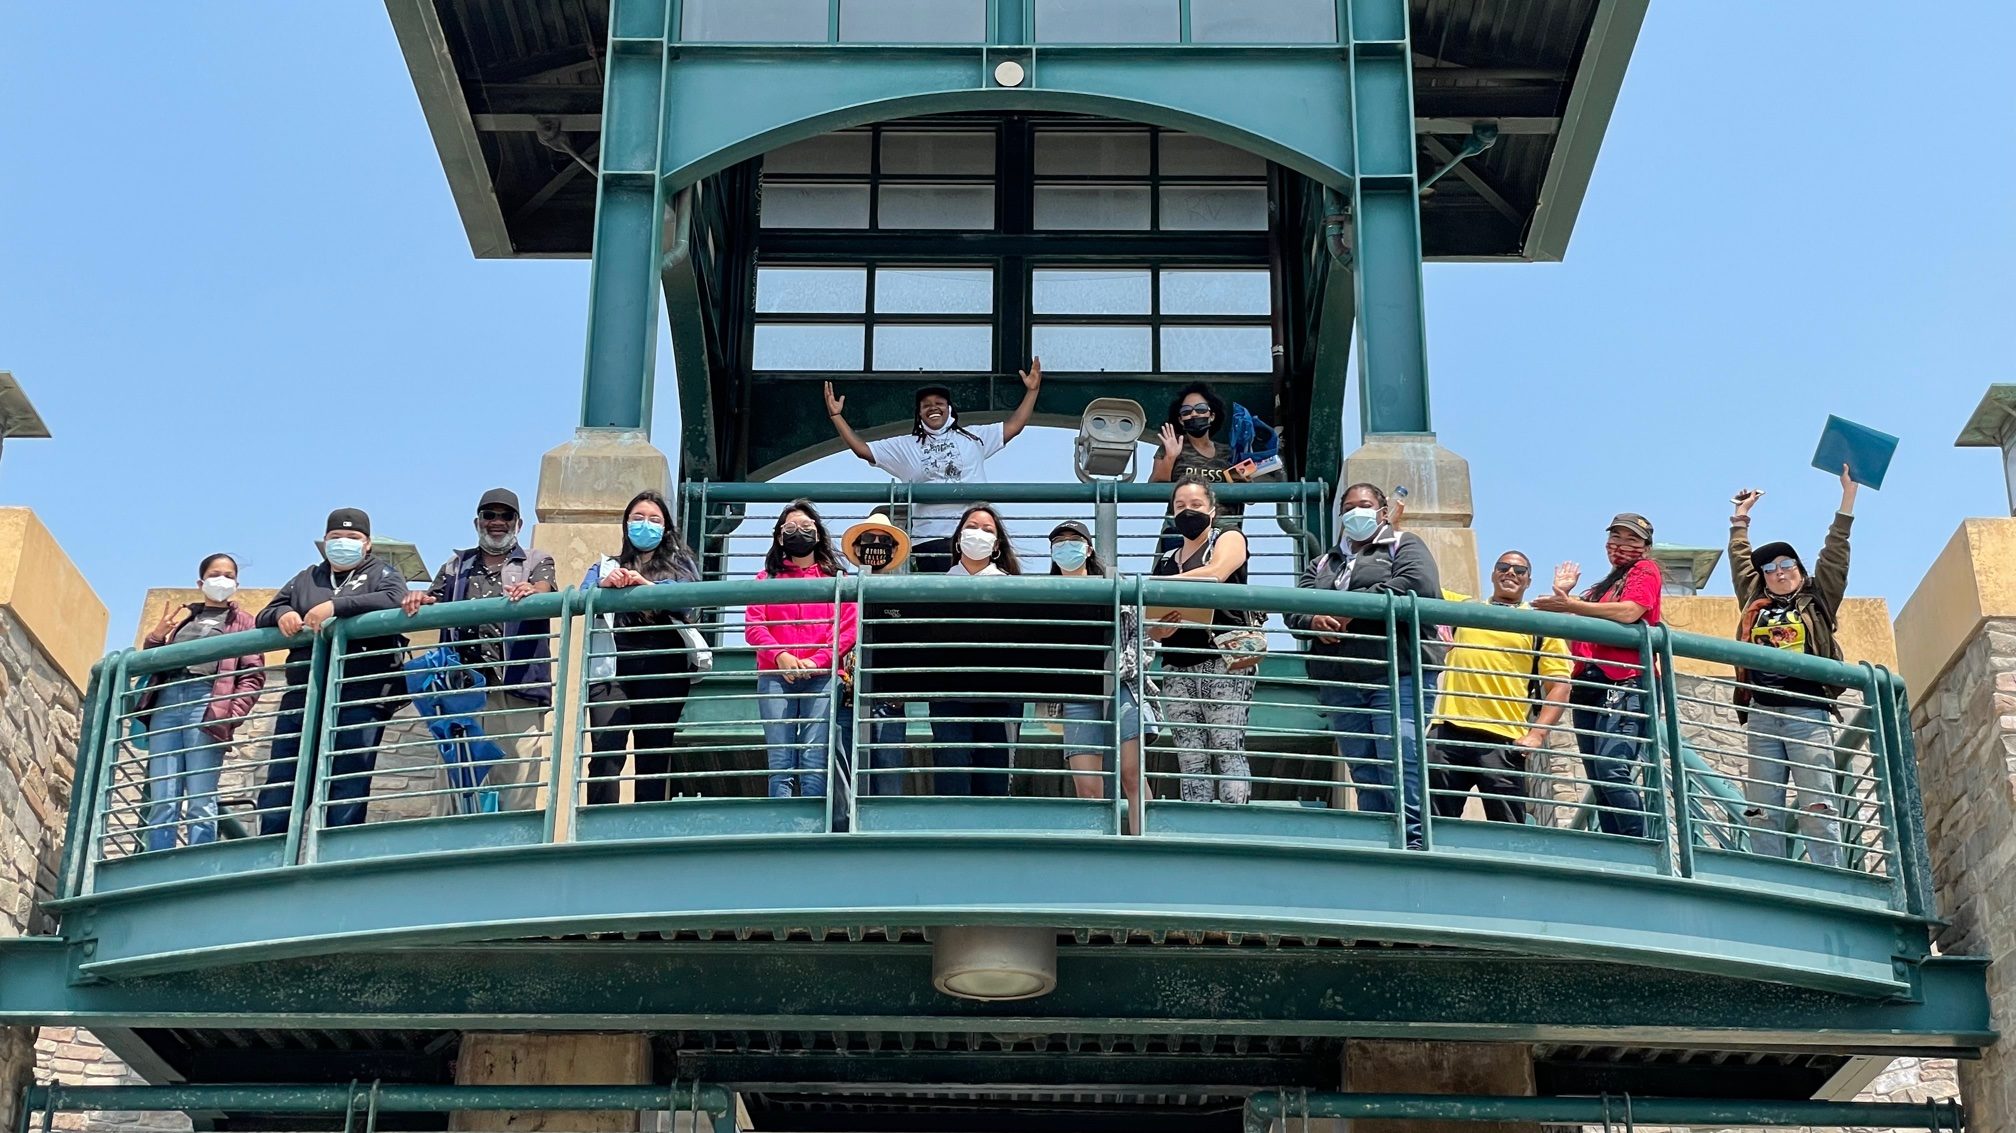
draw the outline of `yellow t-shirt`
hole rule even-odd
[[[1434,714],[1435,720],[1516,740],[1527,732],[1530,706],[1528,684],[1536,674],[1543,680],[1570,678],[1573,668],[1567,644],[1560,638],[1541,638],[1536,659],[1534,635],[1508,631],[1465,627],[1456,629],[1439,682]]]

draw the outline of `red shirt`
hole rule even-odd
[[[1659,566],[1653,559],[1645,558],[1634,564],[1619,583],[1606,593],[1586,596],[1597,602],[1628,602],[1637,604],[1644,608],[1643,625],[1659,625],[1661,621],[1661,600],[1663,581]],[[1621,647],[1576,641],[1570,643],[1571,653],[1578,659],[1592,663],[1608,678],[1614,681],[1631,680],[1639,671],[1640,651],[1635,647]]]

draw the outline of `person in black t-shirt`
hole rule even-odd
[[[1170,724],[1182,772],[1180,795],[1185,802],[1248,803],[1251,791],[1250,770],[1243,743],[1253,689],[1249,675],[1232,672],[1217,640],[1223,634],[1251,629],[1244,612],[1213,610],[1208,623],[1199,624],[1173,609],[1149,624],[1148,633],[1162,645],[1161,718]],[[1244,584],[1247,578],[1247,542],[1241,532],[1213,530],[1218,508],[1212,488],[1200,480],[1187,478],[1177,483],[1171,497],[1174,522],[1182,542],[1156,557],[1153,573],[1157,577]],[[1217,779],[1205,778],[1215,767]]]

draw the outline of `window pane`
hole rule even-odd
[[[1192,41],[1199,42],[1268,43],[1320,43],[1337,41],[1335,0],[1191,0]]]
[[[897,267],[877,268],[875,310],[880,313],[903,314],[991,314],[994,309],[993,271],[989,269],[940,269]]]
[[[990,230],[994,228],[994,188],[990,186],[920,186],[884,185],[880,190],[879,229],[935,229]]]
[[[1168,372],[1267,372],[1271,370],[1272,331],[1266,327],[1172,327],[1162,329],[1162,369]]]
[[[1258,155],[1194,134],[1164,133],[1160,140],[1160,173],[1164,176],[1200,175],[1213,176],[1265,176],[1266,160]]]
[[[756,308],[758,312],[811,313],[859,313],[865,311],[866,271],[860,268],[783,268],[763,267],[758,270]]]
[[[770,228],[826,228],[865,229],[868,225],[868,186],[765,184],[763,188],[761,225]]]
[[[1147,315],[1151,309],[1151,285],[1149,272],[1145,269],[1131,270],[1041,269],[1033,273],[1032,310],[1038,314]]]
[[[823,42],[828,39],[826,0],[685,0],[682,19],[682,38],[695,41]]]
[[[992,369],[993,332],[991,326],[920,326],[878,325],[874,333],[874,369],[881,371],[986,371]]]
[[[1179,41],[1180,37],[1180,16],[1178,0],[1037,0],[1035,29],[1037,42],[1143,43]]]
[[[991,175],[995,172],[996,141],[993,132],[960,131],[956,132],[885,131],[882,136],[882,173],[889,174]]]
[[[1149,372],[1153,366],[1151,331],[1147,326],[1102,325],[1098,326],[1039,326],[1032,328],[1033,354],[1044,359],[1046,369],[1055,372]]]
[[[1161,309],[1165,314],[1186,315],[1267,315],[1271,313],[1270,278],[1266,270],[1169,270],[1162,273]]]
[[[768,173],[852,174],[867,175],[870,171],[870,157],[871,135],[866,132],[844,132],[818,136],[778,148],[764,157],[764,171]]]
[[[1034,226],[1039,229],[1146,231],[1149,227],[1149,195],[1146,187],[1121,187],[1087,188],[1038,185],[1035,190]]]
[[[1201,187],[1195,186],[1166,186],[1161,189],[1161,228],[1165,230],[1265,230],[1268,224],[1268,193],[1264,186]]]
[[[887,43],[979,43],[986,39],[986,0],[840,0],[840,40],[847,42]]]
[[[864,328],[859,325],[803,325],[759,324],[755,331],[753,368],[757,370],[859,370],[863,368],[864,348]]]
[[[1148,172],[1150,136],[1146,131],[1113,132],[1069,130],[1039,130],[1035,138],[1035,171],[1040,175],[1063,175],[1145,176]]]

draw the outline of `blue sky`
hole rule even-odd
[[[58,436],[10,445],[0,463],[0,502],[34,507],[113,609],[112,640],[128,640],[146,587],[184,583],[202,554],[225,547],[241,554],[248,584],[273,584],[308,562],[327,508],[360,503],[382,532],[416,540],[432,559],[466,540],[474,496],[499,482],[532,499],[540,453],[569,437],[577,409],[587,291],[585,263],[472,259],[381,4],[225,2],[86,6],[0,0],[0,366],[15,371]],[[1828,412],[1896,432],[1903,442],[1885,491],[1864,494],[1850,591],[1902,603],[1961,518],[2007,511],[1997,457],[1950,444],[1989,381],[2016,379],[2005,346],[2016,238],[2016,154],[1994,143],[1991,109],[2009,104],[1994,67],[1957,62],[1950,39],[1886,25],[1880,7],[1664,0],[1646,24],[1565,264],[1432,266],[1427,280],[1435,422],[1443,444],[1471,460],[1483,553],[1518,544],[1543,561],[1599,558],[1602,522],[1627,507],[1651,515],[1664,541],[1719,544],[1734,487],[1763,485],[1758,534],[1817,545],[1838,487],[1806,464]],[[2016,40],[2016,6],[1978,0],[1944,8],[1942,23],[1983,44]],[[995,480],[1057,478],[1063,437],[1030,435],[990,466]],[[861,478],[868,469],[842,457],[807,468],[805,478]],[[668,364],[656,435],[676,438]]]

